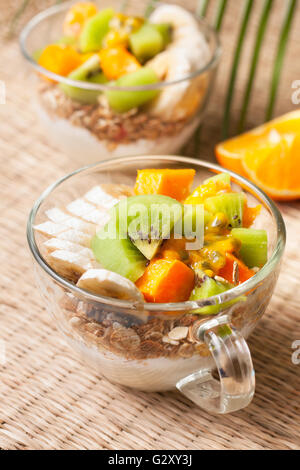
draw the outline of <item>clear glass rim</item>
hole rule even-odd
[[[268,261],[259,272],[247,281],[240,285],[235,287],[224,293],[211,297],[197,301],[189,301],[177,303],[162,303],[158,304],[148,303],[143,304],[143,310],[154,312],[177,312],[190,311],[210,305],[214,305],[226,302],[234,299],[245,294],[255,288],[272,272],[280,261],[285,247],[286,237],[285,225],[282,216],[280,212],[272,200],[261,190],[254,184],[249,181],[245,178],[231,171],[226,170],[218,165],[212,164],[208,162],[187,157],[177,156],[162,156],[156,155],[144,157],[166,162],[190,164],[218,172],[228,172],[234,179],[234,181],[260,199],[268,208],[271,212],[275,220],[277,233],[276,245]],[[47,188],[35,202],[29,216],[27,226],[27,239],[32,255],[42,269],[55,281],[62,286],[77,295],[94,302],[125,309],[138,309],[141,307],[132,302],[120,300],[94,294],[78,287],[57,274],[48,264],[44,259],[40,252],[35,240],[34,231],[35,218],[41,205],[52,192],[59,186],[74,176],[97,167],[105,166],[111,163],[117,164],[132,163],[137,162],[137,168],[143,157],[137,156],[133,157],[129,156],[111,160],[106,160],[89,165],[74,171],[61,178]]]
[[[26,46],[27,39],[34,28],[43,21],[47,20],[51,16],[68,9],[73,2],[72,1],[61,4],[55,5],[34,16],[25,26],[21,32],[19,38],[19,43],[21,51],[24,57],[37,72],[57,82],[88,90],[103,91],[107,90],[124,91],[139,91],[156,90],[190,80],[212,69],[218,64],[222,52],[221,45],[218,33],[204,20],[193,15],[201,28],[214,37],[215,43],[215,48],[209,61],[203,66],[186,76],[182,78],[170,81],[164,81],[149,85],[130,87],[122,87],[113,85],[101,84],[97,84],[81,81],[77,81],[51,72],[41,66],[33,59]],[[154,8],[164,4],[160,2],[156,2]]]

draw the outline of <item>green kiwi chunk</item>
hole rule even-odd
[[[155,98],[159,92],[159,90],[130,91],[116,90],[107,90],[105,93],[111,108],[120,113],[126,112],[132,109],[140,106]],[[155,72],[151,68],[143,67],[136,71],[121,77],[112,84],[119,87],[131,87],[155,84],[158,82],[158,78]]]
[[[162,34],[157,27],[152,24],[146,23],[135,32],[129,35],[129,40],[130,48],[132,52],[140,62],[144,62],[150,59],[156,55],[164,49],[164,38]]]
[[[172,25],[169,23],[151,23],[151,27],[152,25],[161,35],[163,39],[163,44],[165,48],[171,41],[172,39]]]
[[[267,262],[268,258],[268,238],[266,230],[261,230],[249,228],[234,228],[231,233],[233,237],[241,242],[241,246],[239,254],[244,263],[250,268],[257,267],[261,268]]]
[[[104,84],[108,82],[100,67],[100,61],[99,57],[96,53],[80,66],[71,72],[68,76],[69,79],[75,80],[98,84]],[[99,91],[95,90],[91,90],[85,89],[79,86],[77,87],[62,83],[61,82],[60,87],[68,97],[84,104],[95,104],[100,93]]]
[[[133,282],[136,282],[143,274],[146,268],[147,260],[129,239],[119,237],[117,232],[115,238],[111,238],[106,236],[109,230],[109,223],[92,238],[91,246],[96,260],[106,269],[117,273],[127,278]]]
[[[118,229],[122,236],[128,238],[145,257],[150,260],[156,255],[162,242],[170,236],[174,226],[182,216],[183,208],[179,202],[167,196],[159,195],[141,195],[127,198],[121,201],[118,205],[113,208],[113,212],[116,212],[116,219],[119,224]]]
[[[209,298],[223,293],[230,289],[232,286],[229,284],[222,283],[206,276],[205,276],[203,281],[199,287],[195,287],[191,295],[190,300],[195,301]],[[227,308],[230,302],[227,302],[223,304],[210,305],[199,309],[192,312],[204,315],[214,315]]]
[[[246,200],[245,194],[240,192],[241,193],[227,193],[212,197],[208,198],[205,202],[205,209],[210,212],[214,214],[219,213],[224,213],[228,220],[228,228],[237,228],[242,226],[244,207]]]
[[[206,184],[212,182],[221,182],[227,185],[230,185],[231,183],[231,178],[229,174],[224,172],[219,174],[218,174],[203,181],[203,184]]]
[[[98,13],[89,19],[85,24],[81,33],[79,37],[79,45],[81,52],[85,53],[90,52],[98,51],[101,49],[103,40],[106,35],[109,31],[110,27],[109,25],[111,20],[115,14],[114,10],[111,8],[107,8],[102,10]]]

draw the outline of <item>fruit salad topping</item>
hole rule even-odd
[[[156,84],[161,81],[170,81],[184,78],[208,61],[209,55],[208,47],[195,19],[192,15],[182,8],[174,5],[160,6],[147,18],[125,15],[110,8],[99,10],[91,3],[81,2],[72,6],[66,16],[63,27],[64,36],[57,39],[56,44],[50,44],[34,54],[40,66],[54,73],[78,81],[114,85],[121,87],[139,87]],[[111,90],[104,94],[111,109],[119,114],[143,106],[156,98],[155,105],[152,109],[153,114],[159,113],[160,108],[169,102],[169,106],[184,105],[182,101],[189,84],[185,84],[177,97],[173,90],[162,90],[160,97],[157,89],[134,92]],[[97,103],[101,92],[97,91],[90,92],[80,87],[76,88],[66,84],[60,84],[60,88],[67,97],[85,104]]]
[[[57,273],[75,283],[82,288],[101,295],[140,302],[144,301],[155,303],[196,301],[220,294],[250,279],[267,261],[268,240],[266,231],[249,227],[259,213],[261,206],[249,207],[245,193],[233,191],[230,176],[224,173],[211,177],[192,190],[195,173],[193,169],[149,169],[138,171],[134,189],[121,184],[96,186],[80,198],[70,203],[64,208],[53,208],[47,211],[48,220],[34,228],[49,239],[42,244],[42,251],[48,263]],[[221,305],[211,305],[198,309],[194,314],[215,314],[243,298],[239,298]]]

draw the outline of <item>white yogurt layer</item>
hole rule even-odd
[[[114,383],[143,391],[152,392],[165,391],[174,389],[178,381],[194,372],[212,367],[212,359],[209,357],[203,357],[196,355],[190,358],[168,358],[162,357],[149,359],[137,360],[126,359],[116,355],[107,350],[100,350],[95,347],[88,347],[82,342],[77,341],[65,336],[70,345],[79,352],[84,361],[94,368],[98,374],[104,376]]]
[[[173,136],[168,136],[153,140],[140,139],[134,142],[126,144],[118,144],[113,150],[109,150],[107,146],[107,142],[98,140],[90,131],[81,127],[72,125],[67,119],[59,118],[54,118],[48,114],[42,106],[37,102],[36,105],[36,111],[52,142],[56,143],[72,160],[74,167],[82,166],[111,158],[116,158],[124,156],[144,155],[153,154],[151,155],[173,154],[180,150],[192,135],[200,123],[200,118],[199,116],[183,128],[180,132]]]

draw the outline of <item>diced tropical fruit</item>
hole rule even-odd
[[[258,205],[253,207],[249,207],[246,200],[246,202],[244,206],[243,221],[242,226],[243,224],[243,227],[247,228],[251,227],[254,222],[256,218],[260,213],[262,208],[262,205]]]
[[[142,254],[133,244],[129,239],[123,238],[116,232],[115,238],[107,236],[109,229],[108,224],[99,231],[92,239],[91,246],[96,260],[106,269],[117,273],[125,277],[134,282],[142,276],[146,268],[146,259]]]
[[[108,81],[107,79],[101,70],[99,56],[96,54],[89,59],[71,73],[68,77],[73,80],[84,81],[92,83],[104,84]],[[92,104],[96,103],[100,92],[96,90],[91,90],[85,89],[79,86],[77,87],[61,83],[60,87],[66,95],[75,100],[85,104]]]
[[[114,15],[114,10],[111,8],[106,8],[98,13],[92,17],[85,23],[81,33],[79,39],[80,50],[84,53],[86,52],[97,51],[101,49],[103,40],[108,32],[109,30],[109,24]]]
[[[232,285],[220,282],[206,276],[204,280],[199,287],[197,287],[193,290],[189,300],[194,301],[205,299],[224,293],[232,287]],[[204,315],[211,315],[219,313],[221,310],[225,310],[227,308],[231,305],[232,301],[229,301],[222,304],[219,304],[207,306],[191,312],[196,313]]]
[[[233,284],[240,284],[245,282],[253,276],[254,276],[255,272],[250,269],[240,260],[231,253],[226,253],[226,263],[224,267],[219,270],[218,275],[223,278],[229,282]]]
[[[143,26],[129,36],[129,40],[130,48],[132,52],[137,58],[141,62],[148,60],[156,55],[163,50],[164,46],[164,39],[163,35],[159,32],[157,28],[152,25],[146,22]]]
[[[136,283],[137,287],[139,288],[147,302],[163,303],[172,302],[182,302],[188,300],[194,285],[194,272],[182,262],[178,260],[154,259],[146,269],[145,273],[143,275]]]
[[[156,97],[159,91],[154,89],[155,90],[135,91],[126,91],[110,90],[106,91],[106,96],[108,100],[110,107],[114,110],[121,113],[140,106],[146,103]],[[158,78],[154,71],[149,68],[141,67],[139,70],[121,77],[112,84],[119,87],[134,87],[154,84],[158,82]]]
[[[208,213],[210,212],[205,211],[205,213],[210,214],[210,218],[209,219],[208,218],[206,223],[205,228],[207,232],[216,235],[223,235],[225,230],[228,230],[228,225],[229,223],[227,215],[221,212],[218,212],[214,214]]]
[[[224,213],[227,217],[229,224],[229,228],[236,228],[242,226],[244,206],[245,204],[246,198],[244,193],[226,193],[221,195],[212,197],[205,200],[205,207],[209,212],[214,213]]]
[[[214,176],[204,181],[204,183],[197,187],[190,196],[189,195],[185,201],[185,204],[202,204],[207,198],[215,196],[224,193],[231,192],[230,178],[231,177],[227,174],[222,173],[222,174]]]
[[[130,32],[136,31],[137,30],[142,26],[145,21],[143,17],[127,15],[121,12],[117,12],[114,17],[110,23],[110,28],[111,26],[112,30],[117,30],[124,29]]]
[[[174,233],[178,236],[184,236],[187,240],[197,239],[203,242],[205,228],[211,218],[211,214],[204,210],[204,205],[184,205],[183,216],[175,225],[174,229]]]
[[[163,44],[165,48],[171,41],[172,35],[172,25],[169,23],[151,23],[151,27],[152,25],[161,35],[163,39]]]
[[[129,40],[129,33],[124,28],[118,30],[112,29],[108,32],[103,41],[103,47],[106,48],[112,48],[116,47],[121,46],[128,48]]]
[[[69,9],[66,15],[63,26],[63,31],[66,36],[72,36],[77,37],[79,36],[86,21],[97,13],[97,7],[93,3],[89,2],[78,2]]]
[[[134,190],[136,194],[162,194],[178,200],[183,201],[188,196],[195,174],[195,170],[191,169],[146,169],[144,170],[139,170],[137,176],[136,182]]]
[[[239,254],[245,264],[250,268],[257,267],[261,267],[267,262],[268,256],[268,239],[266,230],[261,230],[245,228],[237,228],[233,229],[231,233],[233,237],[241,241],[241,246]]]
[[[218,184],[219,182],[222,186],[224,184],[225,187],[230,186],[231,182],[231,178],[229,174],[227,173],[220,173],[203,181],[203,184],[208,185],[206,184],[214,183]]]
[[[46,46],[39,56],[38,60],[38,64],[48,70],[56,74],[63,76],[67,76],[72,71],[78,67],[81,63],[81,55],[71,46],[66,45],[62,44],[51,44]],[[53,81],[44,76],[42,77],[48,80]]]
[[[124,75],[129,74],[138,70],[142,67],[135,57],[122,46],[113,46],[115,47],[106,48],[102,49],[99,54],[101,62],[101,67],[106,77],[110,80],[114,80]]]
[[[140,252],[149,260],[155,256],[164,239],[169,238],[171,232],[178,219],[182,217],[182,205],[177,201],[166,196],[158,195],[143,195],[126,198],[120,201],[112,210],[116,215],[115,219],[119,225],[119,231],[124,237],[128,237]]]
[[[226,264],[226,253],[237,253],[240,247],[240,242],[230,235],[224,236],[217,236],[214,234],[206,234],[204,246],[199,250],[190,252],[190,265],[196,272],[199,270],[211,276],[218,273]]]
[[[221,143],[216,148],[216,155],[220,164],[226,168],[237,172],[248,177],[264,190],[273,198],[277,200],[287,200],[298,199],[300,195],[299,175],[300,161],[300,109],[282,116],[246,133]]]
[[[158,257],[166,259],[177,259],[182,261],[188,264],[190,260],[189,253],[186,249],[187,245],[190,241],[183,237],[177,239],[172,236],[170,238],[164,241],[158,253]]]

